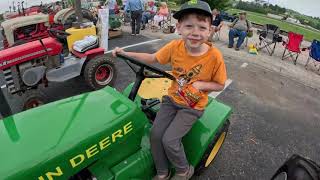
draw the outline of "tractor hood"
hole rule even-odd
[[[147,122],[145,116],[136,105],[111,87],[107,87],[101,90],[72,97],[45,105],[11,116],[0,121],[0,157],[2,165],[0,169],[0,177],[6,179],[50,179],[50,176],[56,179],[66,179],[71,175],[92,163],[103,156],[109,151],[114,152],[119,156],[121,149],[132,147],[129,143],[138,142],[138,138],[133,139],[143,128]],[[136,143],[138,147],[141,144]]]
[[[1,23],[1,25],[4,30],[5,35],[8,42],[10,46],[14,44],[14,37],[13,33],[15,29],[22,27],[23,27],[34,24],[43,23],[49,22],[49,16],[45,14],[35,14],[37,15],[23,16],[12,19],[7,20]],[[48,25],[49,27],[49,24]]]
[[[58,55],[62,50],[62,46],[58,41],[53,38],[49,37],[50,38],[46,38],[42,39],[43,45],[42,45],[40,41],[34,41],[2,50],[0,54],[0,70],[2,70],[24,62],[27,61],[41,57],[46,55],[53,56]]]

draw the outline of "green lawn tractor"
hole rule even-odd
[[[1,162],[0,179],[27,180],[85,179],[112,180],[149,180],[156,174],[150,150],[149,133],[155,116],[160,104],[159,98],[145,98],[142,90],[144,86],[149,85],[157,79],[162,79],[164,87],[170,85],[170,79],[175,79],[169,73],[126,56],[118,55],[136,72],[136,80],[121,93],[108,86],[100,90],[71,97],[44,105],[4,118],[0,122],[0,156]],[[190,131],[183,139],[184,148],[190,163],[196,167],[196,173],[207,168],[216,156],[224,141],[228,131],[231,108],[211,98],[210,99],[204,114],[194,125]],[[158,93],[159,89],[149,89],[148,92]]]

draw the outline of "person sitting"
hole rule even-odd
[[[228,48],[232,48],[234,45],[234,38],[239,37],[236,45],[235,50],[238,51],[243,42],[246,37],[248,33],[248,32],[252,31],[252,27],[251,22],[249,22],[246,18],[246,12],[243,11],[239,13],[239,18],[235,19],[234,21],[230,26],[229,37],[229,41]]]
[[[169,10],[167,6],[166,2],[161,2],[160,4],[160,8],[156,15],[154,17],[154,22],[153,26],[159,25],[160,22],[166,20],[169,13]]]
[[[148,1],[146,9],[147,10],[143,12],[142,17],[142,29],[140,30],[144,30],[145,29],[145,25],[149,22],[148,21],[154,17],[157,11],[157,6],[156,8],[154,0],[149,0],[151,1]]]
[[[213,19],[212,24],[213,28],[212,32],[211,32],[209,37],[209,41],[212,41],[212,39],[215,33],[219,31],[220,31],[220,30],[223,25],[223,21],[221,16],[220,15],[220,11],[216,9],[213,9],[212,13]]]

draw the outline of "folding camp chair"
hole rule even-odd
[[[282,56],[282,60],[286,59],[287,58],[291,57],[292,61],[293,59],[294,61],[295,66],[299,55],[301,52],[300,46],[303,40],[303,35],[291,32],[288,32],[288,42],[284,42],[285,48],[285,49]],[[288,52],[286,55],[286,51],[288,50]],[[296,57],[293,56],[297,55],[296,56]]]
[[[313,63],[315,67],[320,63],[320,41],[316,40],[313,40],[313,41],[311,45],[308,49],[309,49],[309,56],[305,66],[307,70],[307,66],[311,58],[312,60],[313,58]],[[320,70],[320,65],[318,70],[319,72]]]
[[[268,52],[271,57],[273,54],[277,43],[280,42],[282,42],[282,37],[278,34],[280,34],[280,29],[278,26],[271,24],[266,24],[265,26],[264,24],[264,29],[262,31],[258,31],[259,35],[259,41],[260,39],[259,45],[256,50],[260,50],[265,48]]]
[[[131,22],[131,14],[128,12],[123,11],[125,10],[120,10],[119,14],[118,15],[120,19],[120,20],[123,24],[124,25],[126,26],[127,25]]]
[[[211,40],[220,40],[220,34],[222,26],[218,28],[214,33]]]

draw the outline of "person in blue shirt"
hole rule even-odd
[[[142,1],[143,0],[127,0],[126,6],[125,9],[126,13],[128,11],[130,11],[131,15],[131,20],[132,34],[130,35],[139,35],[140,33],[140,29],[142,17],[142,13],[144,10],[144,5]]]
[[[117,1],[115,0],[109,0],[108,4],[109,10],[109,15],[113,15],[117,13],[116,12],[115,13],[117,5]]]

